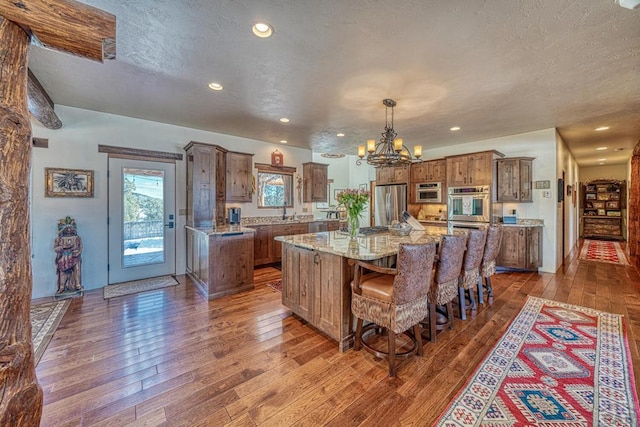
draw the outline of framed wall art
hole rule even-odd
[[[69,169],[45,168],[45,197],[94,197],[94,170]]]

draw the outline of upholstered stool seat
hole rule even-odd
[[[491,277],[496,271],[496,260],[500,252],[503,233],[503,226],[499,224],[489,226],[482,262],[479,268],[480,275],[477,282],[479,302],[484,305],[484,299],[483,295],[485,287],[488,295],[488,302],[492,304],[493,298],[493,292],[491,282]]]
[[[480,275],[480,267],[483,257],[487,234],[487,229],[468,229],[468,240],[462,266],[462,271],[458,279],[459,293],[459,301],[460,315],[462,320],[466,320],[466,313],[467,309],[466,302],[466,293],[469,293],[470,307],[473,313],[477,308],[474,293],[474,289],[478,282]]]
[[[354,350],[358,350],[362,347],[378,357],[387,357],[390,376],[396,377],[396,357],[407,357],[414,354],[422,355],[423,350],[419,322],[423,319],[428,306],[428,293],[436,250],[434,242],[430,244],[399,244],[396,269],[381,267],[362,261],[351,261],[351,265],[355,265],[354,278],[351,284],[352,290],[351,311],[357,319]],[[383,328],[387,330],[387,352],[372,346],[366,338],[370,338],[369,330]],[[408,334],[412,341],[412,347],[405,351],[396,351],[396,335],[402,333]],[[362,275],[363,270],[373,271]],[[366,319],[370,324],[363,326]],[[407,332],[413,328],[413,335]]]
[[[467,238],[467,234],[458,234],[454,235],[445,235],[441,237],[438,256],[434,274],[434,279],[430,287],[429,296],[429,314],[428,318],[429,322],[430,338],[431,342],[436,342],[436,331],[441,330],[448,326],[452,330],[454,326],[453,312],[451,302],[458,294],[458,279],[461,272],[464,254],[466,248]],[[446,307],[447,324],[438,324],[436,320],[436,305]]]

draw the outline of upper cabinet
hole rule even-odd
[[[443,159],[427,161],[419,163],[413,163],[410,169],[411,183],[438,182],[444,182],[446,179],[446,161]]]
[[[303,202],[328,202],[328,165],[319,163],[308,162],[303,164]]]
[[[225,223],[226,173],[226,150],[218,146],[196,142],[191,142],[185,147],[187,163],[187,180],[186,204],[187,208],[187,226],[206,228]]]
[[[376,170],[376,185],[403,184],[409,184],[409,175],[410,167],[398,166],[396,167],[378,167]]]
[[[447,157],[446,162],[447,186],[482,185],[492,185],[492,164],[494,157],[503,157],[502,154],[496,151],[483,152],[457,156]]]
[[[517,158],[505,158],[496,160],[496,202],[532,202],[532,166],[533,158],[527,157],[521,157]]]
[[[253,155],[249,154],[230,151],[226,153],[226,201],[239,202],[252,202],[252,159]]]

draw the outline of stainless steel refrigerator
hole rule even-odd
[[[394,220],[402,222],[402,212],[407,209],[407,184],[400,185],[391,185],[375,186],[374,204],[375,226],[386,226],[391,224]]]

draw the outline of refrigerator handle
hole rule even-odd
[[[391,194],[389,191],[385,196],[385,207],[386,219],[387,225],[390,225],[391,221]]]

